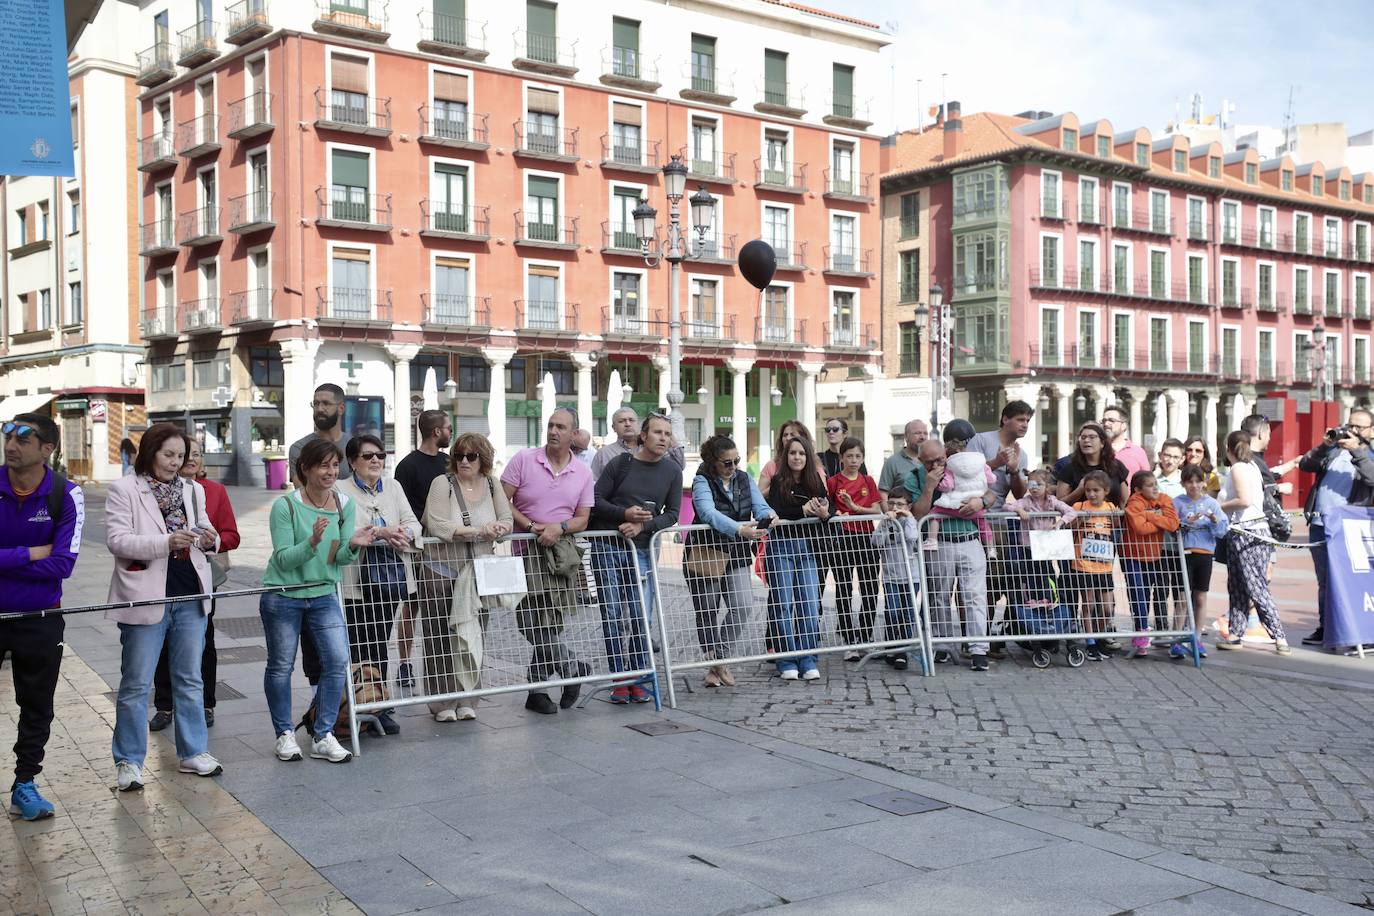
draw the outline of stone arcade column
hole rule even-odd
[[[386,350],[393,360],[393,419],[394,441],[393,457],[398,460],[413,450],[410,391],[410,369],[411,363],[421,348],[419,344],[409,343],[387,343]]]
[[[488,347],[483,349],[482,355],[489,365],[490,372],[487,411],[489,433],[488,437],[494,448],[498,465],[503,465],[506,459],[507,443],[506,433],[507,427],[506,387],[505,372],[507,366],[516,353],[515,348],[494,348]]]

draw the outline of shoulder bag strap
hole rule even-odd
[[[472,527],[472,523],[469,510],[461,491],[461,487],[455,486],[455,479],[453,473],[447,473],[447,477],[452,495],[456,498],[460,508],[463,523],[465,527]],[[469,559],[473,559],[474,555],[472,544],[465,540],[463,544]]]

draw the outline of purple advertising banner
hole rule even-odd
[[[1333,647],[1374,644],[1374,508],[1339,506],[1322,512],[1326,535],[1328,575],[1326,619],[1323,624],[1324,645]]]

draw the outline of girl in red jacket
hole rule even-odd
[[[1148,655],[1150,644],[1148,633],[1151,598],[1157,589],[1173,589],[1168,579],[1168,566],[1162,561],[1165,534],[1178,531],[1179,521],[1172,500],[1160,492],[1155,476],[1148,471],[1138,471],[1130,478],[1131,494],[1126,506],[1126,534],[1121,551],[1123,571],[1126,577],[1129,601],[1134,619],[1133,656],[1139,658]]]

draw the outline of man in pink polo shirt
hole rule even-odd
[[[546,445],[522,450],[511,459],[500,479],[510,502],[517,531],[527,531],[536,535],[538,546],[553,547],[561,538],[585,531],[595,502],[593,477],[590,467],[575,458],[570,447],[578,424],[574,411],[561,407],[552,413],[547,425]],[[562,641],[564,612],[574,608],[556,607],[548,595],[532,587],[517,612],[517,625],[533,649],[528,673],[532,684],[551,679],[558,673],[564,678],[585,677],[591,673],[590,665],[576,659]],[[545,691],[531,691],[524,707],[547,716],[572,707],[580,694],[580,683],[564,687],[558,704],[554,704]],[[531,554],[542,553],[527,542],[516,542],[517,548],[528,546]],[[536,573],[530,580],[535,584],[546,577]],[[527,564],[544,562],[540,557],[531,557]]]
[[[1128,417],[1124,409],[1118,406],[1110,406],[1103,409],[1101,423],[1111,439],[1111,443],[1115,458],[1127,469],[1128,477],[1138,471],[1151,471],[1151,466],[1148,456],[1142,447],[1130,441]]]

